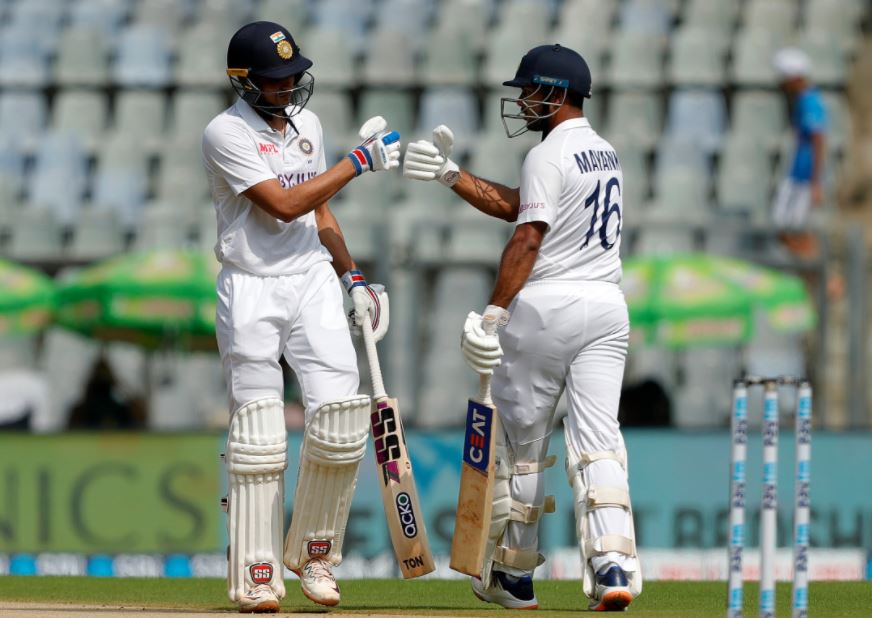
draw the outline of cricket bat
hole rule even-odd
[[[479,397],[468,399],[465,436],[463,446],[461,477],[453,538],[450,557],[450,569],[476,577],[480,576],[491,520],[493,501],[493,490],[496,470],[495,461],[495,439],[500,426],[496,408],[491,399],[491,375],[480,375]],[[484,324],[485,332],[492,333],[496,331],[496,322],[486,320]]]
[[[407,579],[422,576],[435,570],[435,564],[431,551],[413,475],[412,466],[408,454],[397,400],[388,397],[384,386],[370,319],[368,314],[363,324],[363,337],[370,368],[373,390],[373,399],[371,415],[371,432],[374,444],[378,478],[393,549],[403,577]]]

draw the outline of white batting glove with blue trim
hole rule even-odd
[[[397,131],[387,131],[387,122],[382,116],[376,116],[366,121],[360,128],[359,135],[363,142],[346,156],[354,165],[357,177],[365,171],[378,171],[394,169],[399,167],[400,150],[401,146],[400,135]]]
[[[362,336],[362,321],[360,317],[369,314],[372,326],[374,341],[379,342],[387,332],[389,324],[389,302],[387,292],[382,284],[368,284],[360,270],[355,269],[345,273],[341,278],[355,307],[348,313],[349,327],[353,336]]]

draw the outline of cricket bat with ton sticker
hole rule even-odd
[[[491,375],[481,375],[478,398],[468,399],[466,427],[463,448],[460,486],[450,558],[450,569],[476,577],[480,576],[492,514],[494,480],[496,468],[495,438],[499,429],[499,420],[496,408],[491,399]],[[489,320],[482,323],[486,333],[491,334],[496,332],[496,322]]]
[[[389,532],[395,555],[404,578],[414,578],[432,572],[435,568],[408,453],[397,400],[388,397],[384,386],[370,320],[368,315],[363,324],[363,334],[373,387],[373,401],[371,415],[371,432],[374,445],[377,470]]]

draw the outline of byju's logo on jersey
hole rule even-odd
[[[259,151],[262,154],[270,154],[272,155],[279,154],[279,149],[275,144],[269,143],[258,143]]]
[[[270,582],[273,577],[273,566],[268,563],[259,563],[248,566],[252,581],[256,584],[265,584]]]

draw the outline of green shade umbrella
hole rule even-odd
[[[626,258],[622,285],[629,308],[634,340],[677,348],[699,345],[731,345],[747,342],[752,338],[754,315],[761,311],[776,331],[784,333],[798,333],[811,329],[815,323],[815,314],[802,279],[734,258],[696,254]]]
[[[51,321],[54,305],[54,285],[51,279],[38,271],[4,260],[0,260],[0,337],[29,335],[39,331]]]
[[[216,295],[215,282],[219,265],[212,254],[186,250],[156,250],[148,252],[123,255],[80,271],[60,284],[57,297],[58,305],[56,321],[64,327],[98,339],[133,342],[147,348],[215,349],[215,315]]]

